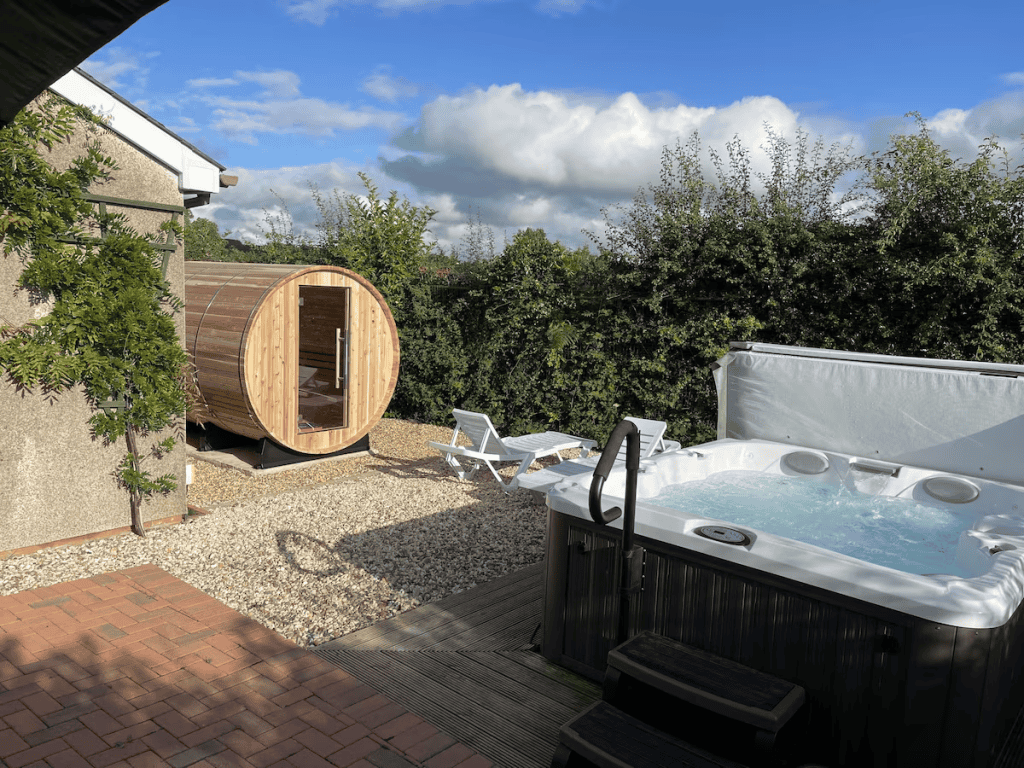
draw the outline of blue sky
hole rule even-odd
[[[1019,41],[1024,9],[1018,0],[996,0],[972,9],[965,3],[890,0],[700,3],[652,0],[169,0],[85,62],[83,68],[224,165],[241,180],[199,211],[236,237],[261,241],[266,212],[277,213],[284,199],[298,232],[311,232],[318,216],[308,186],[360,193],[359,171],[368,174],[384,194],[392,190],[437,211],[432,231],[442,248],[457,246],[477,217],[494,230],[498,245],[523,227],[537,227],[570,246],[583,245],[603,228],[602,208],[628,203],[639,188],[657,182],[661,151],[698,131],[705,145],[718,148],[737,134],[753,151],[757,169],[766,126],[791,138],[799,128],[862,154],[885,148],[889,134],[910,129],[904,113],[920,112],[937,139],[959,157],[970,158],[980,141],[995,135],[1019,160],[1024,121],[1024,50]]]

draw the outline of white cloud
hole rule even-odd
[[[424,107],[409,147],[433,158],[421,162],[421,166],[442,171],[453,163],[476,168],[519,183],[557,190],[586,190],[599,194],[628,194],[658,178],[662,150],[698,131],[704,143],[721,151],[726,141],[738,134],[748,148],[761,146],[767,137],[765,123],[784,135],[792,135],[799,123],[798,114],[774,97],[751,97],[722,108],[680,106],[653,108],[644,105],[634,93],[624,93],[610,102],[599,99],[583,100],[549,92],[526,92],[517,84],[474,91],[457,97],[442,96]]]
[[[926,119],[926,124],[934,139],[955,157],[969,162],[977,157],[979,147],[989,138],[995,138],[999,144],[1020,162],[1021,152],[1024,147],[1024,92],[1016,91],[982,103],[968,109],[945,109]],[[912,125],[905,130],[916,130]]]
[[[1024,86],[1024,72],[1016,72],[1012,73],[1003,74],[1002,78],[1007,84],[1015,86]]]
[[[331,14],[333,8],[341,4],[341,0],[289,0],[286,5],[286,10],[288,14],[301,21],[306,21],[318,26],[323,25]]]
[[[178,118],[181,124],[168,126],[170,130],[178,134],[189,133],[197,133],[201,130],[192,118],[185,116],[181,116]]]
[[[364,80],[361,89],[379,100],[391,103],[414,97],[419,93],[419,86],[411,81],[404,77],[394,77],[388,74],[385,67],[378,67],[371,75]]]
[[[211,88],[238,85],[240,81],[234,78],[199,78],[186,81],[187,86],[194,88]]]
[[[129,89],[133,91],[140,91],[145,88],[150,69],[145,65],[148,60],[160,55],[158,51],[143,52],[121,47],[104,48],[107,58],[102,60],[93,56],[80,65],[86,72],[111,89]]]
[[[580,12],[586,5],[591,4],[586,0],[539,0],[536,6],[536,10],[549,15],[558,16],[565,14],[574,14]]]
[[[213,127],[235,140],[254,145],[258,143],[256,135],[260,133],[293,134],[322,137],[333,137],[336,130],[352,130],[369,127],[394,129],[403,118],[402,114],[369,108],[352,108],[347,105],[309,98],[270,101],[266,102],[218,98],[212,100],[214,120]]]
[[[255,82],[266,88],[260,95],[267,98],[290,98],[298,96],[300,92],[299,86],[300,78],[296,73],[285,70],[277,70],[266,72],[249,72],[239,71],[235,73],[236,77],[242,80]]]
[[[481,2],[494,2],[499,0],[286,0],[285,5],[286,13],[299,20],[322,26],[340,5],[368,5],[384,11],[423,10],[450,5],[468,5]],[[580,0],[561,0],[568,3],[580,2]],[[542,0],[542,4],[546,2],[552,2],[552,0]]]
[[[339,160],[320,164],[264,170],[232,168],[228,172],[239,177],[238,185],[213,196],[212,203],[193,211],[216,222],[222,233],[230,231],[230,237],[262,244],[269,229],[268,214],[278,222],[287,219],[294,233],[316,239],[319,215],[310,192],[310,181],[325,195],[335,190],[342,194],[364,195],[365,190],[358,176],[359,170],[368,173],[383,197],[395,190],[415,204],[436,210],[430,229],[431,236],[446,252],[459,247],[478,215],[493,231],[495,249],[499,251],[520,229],[528,227],[544,229],[552,240],[559,239],[576,247],[585,241],[580,230],[598,231],[602,228],[599,206],[554,196],[514,194],[469,201],[447,193],[418,193],[406,184],[370,167],[359,167]]]
[[[345,0],[288,0],[286,7],[287,13],[298,20],[308,22],[321,27],[330,16],[334,14],[336,7],[343,4]]]
[[[235,71],[233,78],[213,78],[197,81],[190,81],[190,85],[204,91],[210,88],[251,82],[262,86],[264,90],[252,98],[234,98],[206,93],[197,96],[212,108],[212,126],[234,140],[253,145],[258,143],[257,135],[261,133],[292,134],[331,138],[336,130],[352,130],[371,127],[393,130],[405,119],[402,114],[369,107],[354,108],[349,105],[301,96],[300,77],[287,69],[264,72]]]
[[[357,174],[359,170],[370,170],[335,161],[318,164],[263,170],[233,168],[228,172],[239,177],[238,184],[212,196],[211,204],[196,210],[217,223],[221,231],[231,230],[230,237],[253,242],[264,242],[264,235],[269,229],[266,219],[268,213],[274,216],[282,215],[286,206],[296,234],[314,237],[318,218],[317,210],[309,189],[310,181],[325,192],[335,189],[345,192],[360,193],[363,185]]]
[[[929,129],[941,136],[952,136],[965,133],[965,123],[970,115],[969,111],[961,109],[947,109],[941,111],[927,121]]]
[[[725,144],[736,136],[749,153],[753,174],[768,172],[766,123],[776,133],[791,139],[799,127],[829,144],[839,142],[858,154],[887,149],[889,134],[917,131],[913,120],[894,118],[861,125],[823,115],[804,116],[774,97],[750,97],[725,106],[701,108],[661,103],[653,107],[629,92],[616,97],[524,91],[519,85],[509,85],[440,97],[424,107],[414,128],[396,138],[377,168],[334,163],[269,171],[239,171],[240,185],[215,197],[218,208],[210,207],[219,225],[256,238],[266,209],[274,210],[278,202],[269,191],[271,187],[285,198],[298,231],[313,233],[318,216],[305,181],[311,178],[322,191],[363,192],[356,170],[367,171],[383,195],[395,188],[413,203],[438,210],[431,228],[439,244],[447,250],[458,247],[477,217],[492,230],[498,251],[523,227],[543,229],[550,238],[574,247],[591,243],[583,231],[602,236],[605,224],[601,208],[610,206],[613,219],[621,217],[615,206],[628,206],[637,190],[658,182],[663,148],[686,141],[696,129],[705,148],[712,147],[728,162]],[[1014,166],[1022,161],[1020,137],[1024,132],[1024,94],[1016,91],[968,109],[947,109],[925,119],[933,137],[955,157],[971,160],[986,137],[995,135],[1011,152]],[[353,110],[320,102],[306,112],[322,109],[321,122],[304,115],[302,126],[288,122],[300,108],[283,107],[280,116],[258,101],[235,103],[240,134],[269,130],[313,133],[352,119]],[[707,177],[713,178],[714,169],[705,157]]]

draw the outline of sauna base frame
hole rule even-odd
[[[199,433],[199,452],[226,450],[236,448],[248,448],[254,450],[261,457],[256,469],[268,469],[355,453],[370,451],[370,442],[368,434],[341,450],[327,454],[308,454],[295,451],[280,445],[266,437],[257,439],[239,435],[209,422],[203,425],[197,425]],[[193,423],[189,422],[190,429]]]

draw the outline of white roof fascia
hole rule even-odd
[[[222,168],[209,160],[170,131],[94,82],[72,69],[52,85],[51,89],[73,103],[87,107],[105,119],[107,127],[178,174],[179,190],[183,193],[218,193],[220,189],[219,178]]]

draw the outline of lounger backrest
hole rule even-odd
[[[467,436],[471,442],[473,449],[480,452],[501,455],[507,455],[508,451],[490,420],[486,414],[453,409],[453,414],[456,420],[456,435],[461,432]]]
[[[626,418],[637,426],[640,432],[640,459],[647,459],[663,448],[663,436],[667,427],[666,422],[632,417]],[[625,463],[626,458],[627,442],[623,441],[617,454],[616,461]]]

